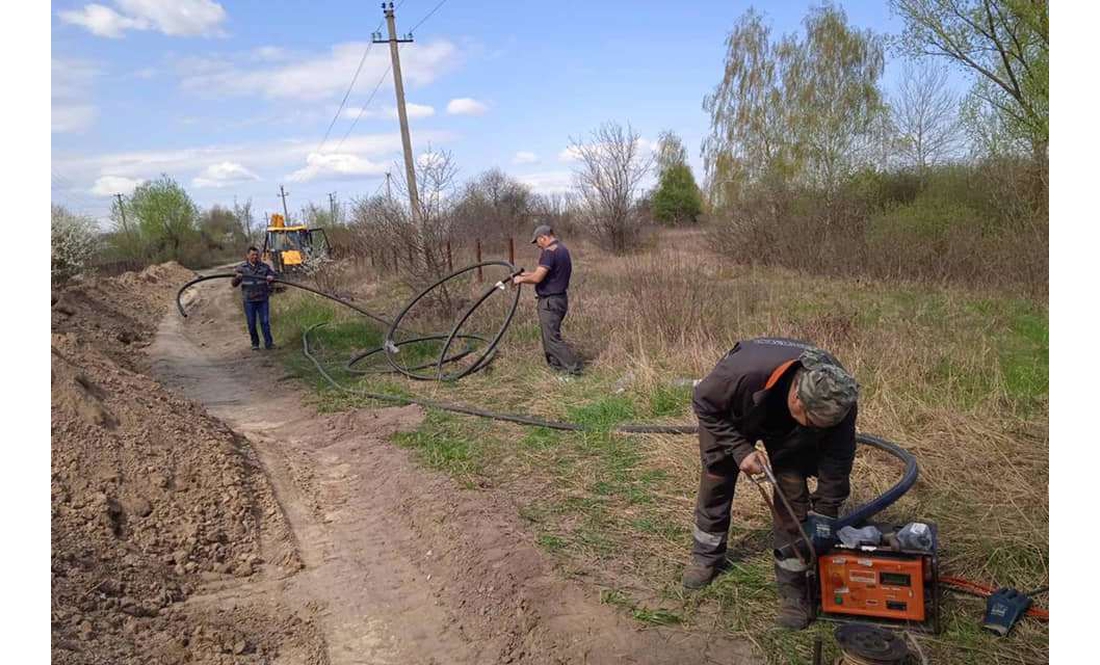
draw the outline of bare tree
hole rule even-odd
[[[507,237],[525,228],[531,213],[532,193],[526,185],[494,167],[465,184],[460,201],[456,205],[456,224],[461,227],[462,232],[484,238],[490,236]]]
[[[961,148],[962,130],[959,115],[959,97],[947,87],[947,69],[940,67],[927,66],[919,67],[906,63],[893,106],[893,121],[900,139],[899,149],[922,177],[929,166],[942,162],[954,155]]]
[[[578,161],[573,176],[580,204],[580,217],[600,243],[613,252],[624,252],[637,242],[638,217],[635,207],[641,183],[651,168],[652,156],[642,154],[639,135],[628,124],[625,128],[616,122],[605,122],[593,131],[588,142],[571,139],[571,149]]]

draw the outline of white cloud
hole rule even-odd
[[[551,171],[517,176],[519,181],[529,186],[534,192],[543,194],[566,193],[572,190],[572,171]]]
[[[401,139],[399,132],[354,135],[347,138],[339,148],[339,155],[351,155],[353,159],[316,160],[311,165],[307,157],[317,149],[318,137],[260,141],[244,143],[198,146],[178,149],[133,151],[105,154],[55,155],[51,166],[74,183],[73,187],[86,193],[100,177],[121,177],[136,182],[166,174],[180,182],[192,183],[192,178],[202,178],[210,165],[225,162],[249,165],[264,180],[241,182],[243,188],[288,174],[295,175],[298,181],[336,179],[381,173],[394,168],[392,164],[401,159]],[[454,133],[438,130],[421,130],[415,136],[417,143],[443,144],[455,139]],[[386,164],[375,172],[365,165]],[[202,191],[215,192],[219,190],[204,187]]]
[[[212,36],[224,34],[220,26],[227,16],[224,8],[218,3],[211,0],[115,0],[114,3],[118,10],[96,3],[86,5],[80,10],[68,10],[59,12],[59,16],[63,22],[83,27],[96,36],[112,38],[122,38],[127,30],[156,30],[168,36]]]
[[[219,188],[242,182],[251,181],[261,179],[257,175],[239,163],[228,161],[225,161],[208,166],[200,175],[193,178],[192,184],[197,187],[210,187]]]
[[[68,10],[59,12],[59,16],[63,22],[83,27],[94,35],[115,39],[123,37],[126,29],[145,30],[149,28],[149,24],[145,21],[131,17],[125,16],[108,7],[97,4],[88,4],[81,10]]]
[[[362,118],[373,118],[398,119],[398,112],[396,107],[387,107],[376,109],[368,109],[364,110],[360,107],[345,107],[341,114],[342,119],[354,120],[361,115]],[[412,103],[406,103],[406,110],[407,116],[411,119],[430,117],[435,114],[435,110],[432,106]]]
[[[293,182],[306,182],[320,178],[335,179],[382,175],[389,169],[385,163],[376,163],[357,155],[346,153],[329,153],[325,154],[313,152],[306,157],[307,165],[288,175],[287,179]]]
[[[488,106],[481,102],[471,98],[457,98],[451,100],[447,106],[447,113],[455,115],[482,115],[488,110]]]
[[[51,133],[77,133],[82,132],[91,127],[98,115],[96,107],[92,105],[58,103],[54,101],[51,112]]]
[[[91,127],[98,114],[97,108],[89,102],[93,82],[101,73],[97,66],[90,62],[77,59],[53,59],[51,63],[51,133],[81,132]]]
[[[254,60],[265,61],[278,61],[287,57],[287,53],[284,48],[275,46],[267,46],[257,48],[252,50],[251,55]]]
[[[110,175],[98,177],[90,191],[93,195],[108,197],[113,196],[117,193],[121,193],[125,196],[129,196],[137,186],[141,184],[144,180],[117,176]]]
[[[348,73],[356,70],[367,46],[366,42],[349,42],[334,45],[327,54],[304,54],[290,62],[257,65],[248,58],[186,58],[176,62],[183,89],[205,96],[235,95],[240,96],[261,95],[271,99],[317,100],[342,94],[348,85]],[[428,84],[458,64],[457,48],[449,41],[437,41],[418,45],[402,54],[402,69],[406,86],[415,87]],[[359,77],[359,84],[372,86],[381,79],[383,87],[391,87],[392,78],[386,73],[390,65],[389,52],[381,48],[371,48]]]
[[[531,164],[538,163],[538,158],[535,153],[526,151],[520,151],[514,154],[513,161],[512,159],[513,164]]]

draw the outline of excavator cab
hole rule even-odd
[[[288,226],[283,216],[278,214],[273,214],[266,231],[262,255],[263,260],[269,263],[278,274],[282,275],[300,272],[304,264],[311,259],[329,257],[330,251],[327,236],[322,228],[309,228],[304,225]]]

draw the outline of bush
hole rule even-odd
[[[62,283],[85,272],[90,262],[100,245],[99,231],[95,222],[89,217],[72,214],[63,207],[54,205],[51,209],[51,282],[55,284]]]
[[[670,167],[661,174],[660,182],[650,201],[653,217],[660,222],[671,225],[694,223],[702,211],[702,202],[699,190],[689,167],[683,163]]]

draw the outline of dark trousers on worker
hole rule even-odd
[[[537,304],[538,315],[541,331],[542,343],[547,363],[555,370],[576,374],[582,370],[582,363],[580,359],[570,346],[563,339],[561,333],[561,324],[568,311],[568,298],[566,294],[559,295],[539,296]]]
[[[773,547],[778,549],[800,540],[798,523],[805,520],[809,510],[835,518],[850,492],[849,476],[854,455],[854,443],[844,445],[843,449],[827,449],[822,446],[822,432],[797,427],[791,434],[773,441],[764,442],[775,475],[795,514],[793,519],[773,490]],[[697,563],[710,566],[722,564],[726,555],[728,534],[731,518],[730,512],[739,473],[738,465],[725,447],[719,446],[713,435],[700,428],[699,437],[702,466],[701,478],[695,513],[693,556]],[[782,577],[784,571],[801,572],[805,569],[794,556],[776,560],[776,577]],[[809,491],[806,480],[812,476],[818,477],[817,487],[813,493]]]
[[[257,333],[257,319],[262,330],[265,347],[270,348],[274,346],[270,325],[269,304],[269,300],[265,299],[261,301],[244,301],[244,306],[248,330],[253,348],[259,346],[259,337]]]

